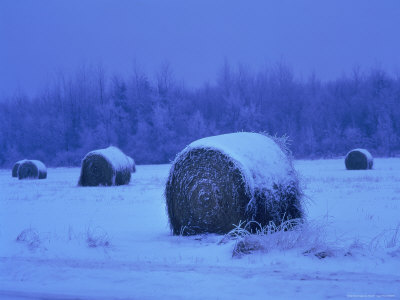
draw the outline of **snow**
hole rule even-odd
[[[20,164],[28,160],[29,159],[22,159],[24,160],[20,160],[16,162],[16,164]]]
[[[47,171],[47,169],[43,162],[42,162],[38,160],[28,160],[31,162],[37,167],[39,173],[42,172],[42,173],[46,173]]]
[[[246,132],[239,132],[203,138],[190,144],[183,150],[179,156],[184,154],[191,150],[200,148],[214,150],[218,151],[230,157],[245,177],[252,194],[255,189],[259,188],[260,190],[265,187],[271,187],[273,183],[280,182],[282,183],[286,181],[291,170],[291,165],[287,158],[278,145],[271,139],[261,134]]]
[[[134,166],[135,164],[134,160],[132,160],[134,159],[128,156],[127,157],[127,158],[129,162],[130,165]]]
[[[135,162],[133,158],[129,156],[127,156],[128,161],[131,169],[131,172],[135,172],[136,171]]]
[[[367,161],[372,161],[373,159],[373,158],[371,154],[368,150],[360,148],[355,148],[357,149],[354,149],[350,151],[346,154],[346,158],[351,152],[356,151],[363,153],[367,159]]]
[[[18,163],[18,169],[20,165],[25,162],[29,160],[27,159],[22,159],[24,160],[20,160],[15,163],[16,166]]]
[[[24,160],[20,160],[15,163],[12,170],[14,170],[15,166],[16,168],[17,166],[16,171],[15,175],[18,177],[18,169],[20,165],[26,161],[28,160],[26,159],[22,159]]]
[[[112,146],[109,146],[108,148],[96,150],[90,152],[86,155],[84,159],[88,156],[95,154],[103,156],[114,168],[114,169],[118,171],[121,170],[126,169],[129,164],[130,167],[130,162],[128,158],[121,150],[116,147]]]
[[[387,298],[396,299],[400,297],[400,231],[396,237],[395,230],[399,226],[400,196],[400,158],[383,159],[376,158],[374,171],[347,172],[343,167],[343,159],[306,161],[295,161],[294,165],[305,185],[304,192],[310,200],[307,211],[308,221],[322,227],[321,237],[329,239],[336,248],[335,256],[319,259],[312,255],[304,255],[302,246],[286,250],[274,248],[236,258],[232,257],[235,240],[220,243],[223,237],[216,235],[185,237],[171,235],[165,210],[164,189],[170,165],[137,166],[137,172],[132,176],[130,184],[122,186],[77,188],[76,182],[80,172],[79,168],[48,168],[49,178],[44,181],[19,181],[11,177],[8,170],[0,170],[0,299],[250,299],[308,299]],[[350,256],[340,249],[351,250]]]

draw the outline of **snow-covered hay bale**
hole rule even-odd
[[[347,170],[363,170],[372,169],[373,165],[373,158],[369,151],[365,150],[367,149],[363,149],[357,148],[359,149],[354,149],[348,152],[345,158],[345,165]]]
[[[12,177],[18,177],[18,169],[21,163],[25,161],[26,160],[19,160],[21,161],[17,161],[14,165],[12,169]]]
[[[20,164],[17,171],[19,180],[20,179],[43,179],[47,178],[47,169],[46,167],[41,161],[37,160],[23,160]]]
[[[135,162],[133,158],[129,156],[127,156],[130,166],[131,170],[132,173],[136,172],[136,167]]]
[[[83,186],[94,186],[105,185],[103,186],[122,185],[129,184],[131,176],[131,165],[127,156],[118,148],[111,146],[110,147],[89,152],[83,159],[82,162],[81,172],[78,185]]]
[[[206,233],[226,233],[233,229],[241,221],[255,221],[265,226],[271,221],[278,225],[286,219],[303,218],[302,195],[299,185],[299,181],[290,159],[274,140],[264,135],[255,133],[240,132],[209,137],[198,140],[192,143],[179,153],[172,165],[167,182],[165,193],[170,226],[174,234],[188,235]]]

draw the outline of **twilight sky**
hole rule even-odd
[[[154,75],[163,63],[169,62],[177,79],[182,79],[190,86],[197,86],[208,80],[213,82],[225,59],[232,64],[244,63],[254,70],[282,61],[290,65],[297,75],[306,77],[313,71],[322,79],[334,78],[348,72],[357,65],[364,69],[379,65],[390,72],[400,73],[400,0],[275,0],[71,0],[0,0],[0,97],[13,94],[17,89],[22,89],[32,96],[48,82],[56,71],[74,72],[82,64],[102,64],[109,74],[129,75],[135,62],[150,75]]]

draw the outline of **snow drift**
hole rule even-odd
[[[288,156],[273,139],[263,134],[242,132],[209,137],[198,140],[192,143],[179,153],[172,165],[166,185],[165,194],[170,226],[174,234],[190,235],[204,233],[226,233],[233,229],[240,221],[255,221],[263,225],[273,222],[278,225],[284,220],[303,217],[302,201],[302,195],[296,173]]]

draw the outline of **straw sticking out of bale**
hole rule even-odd
[[[18,177],[18,169],[21,163],[27,160],[25,159],[26,160],[21,160],[16,162],[13,167],[12,170],[12,177]]]
[[[359,149],[354,149],[348,152],[345,159],[345,165],[347,170],[363,170],[372,169],[373,165],[373,158],[369,151],[365,150],[367,149],[363,149],[357,148]]]
[[[19,180],[20,179],[43,179],[47,178],[47,169],[46,167],[41,161],[37,160],[25,160],[20,163],[20,164],[17,171]]]
[[[255,221],[265,225],[271,221],[278,225],[284,220],[303,217],[301,194],[297,177],[290,160],[274,141],[265,135],[242,132],[211,137],[199,140],[191,144],[178,155],[171,168],[165,191],[169,221],[173,233],[186,235],[206,233],[227,233],[237,224],[241,221]]]
[[[103,186],[122,185],[129,184],[131,176],[131,165],[127,156],[122,151],[115,147],[111,146],[105,149],[96,150],[88,153],[82,161],[81,174],[79,180],[78,185],[83,186],[92,186],[105,185]]]

